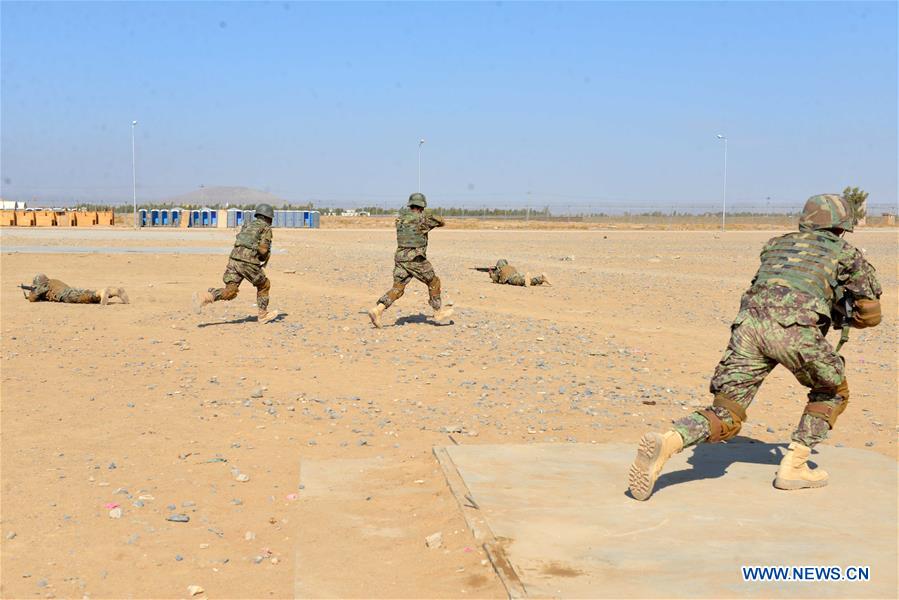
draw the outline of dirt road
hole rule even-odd
[[[503,597],[503,591],[480,548],[475,547],[430,450],[434,445],[487,443],[630,441],[709,401],[708,379],[728,339],[728,327],[770,232],[435,231],[428,254],[456,311],[452,324],[437,326],[429,320],[425,286],[413,282],[376,331],[364,313],[391,284],[393,233],[387,230],[277,230],[270,268],[272,305],[286,314],[273,324],[256,324],[253,288],[245,283],[236,301],[215,304],[199,317],[189,312],[192,292],[219,285],[234,232],[175,232],[56,237],[8,229],[3,233],[2,276],[2,597],[186,597],[189,585],[202,585],[209,597],[259,598],[303,595],[351,597]],[[874,330],[856,331],[845,350],[852,400],[829,441],[896,456],[897,340],[897,232],[881,229],[851,235],[877,268],[884,286],[884,323]],[[763,386],[741,434],[769,442],[787,441],[805,402],[804,392],[788,372],[779,367]],[[25,302],[15,284],[29,281],[37,271],[81,287],[125,285],[133,304],[102,307]],[[492,264],[501,257],[532,273],[547,272],[553,287],[500,287],[469,267]],[[222,248],[222,254],[126,252],[123,248]],[[9,252],[10,249],[54,246],[60,253]],[[426,548],[426,536],[442,531],[442,547]],[[167,521],[175,514],[187,515],[189,522]]]

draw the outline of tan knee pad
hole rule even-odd
[[[817,389],[812,392],[833,393],[842,400],[836,405],[827,402],[817,401],[811,401],[806,404],[804,414],[817,417],[826,421],[832,430],[839,416],[845,409],[849,402],[849,394],[848,381],[845,376],[842,382],[833,390],[827,390]]]
[[[393,302],[394,302],[403,296],[406,284],[399,282],[395,282],[392,287],[387,293],[387,297]]]
[[[239,288],[239,284],[233,283],[227,283],[221,295],[221,300],[231,300],[235,298],[238,294]]]
[[[732,424],[730,424],[720,418],[715,411],[708,409],[699,412],[709,421],[710,427],[710,433],[708,441],[712,443],[729,440],[736,436],[742,428],[742,424],[746,417],[745,409],[737,402],[723,395],[716,395],[712,406],[718,408],[723,408],[728,411],[731,417]]]
[[[441,293],[441,282],[439,277],[435,276],[432,281],[428,285],[430,298],[439,298]]]

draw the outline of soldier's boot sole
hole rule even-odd
[[[125,304],[129,304],[130,300],[128,295],[124,288],[117,288],[116,293],[117,297],[121,300],[121,302]]]
[[[659,472],[655,468],[661,456],[662,436],[656,433],[648,433],[643,435],[639,443],[636,457],[630,468],[628,480],[628,487],[635,499],[643,501],[648,499],[652,493],[656,479],[652,473]]]
[[[825,479],[816,481],[785,479],[778,477],[776,477],[773,484],[775,488],[782,490],[793,490],[814,488],[818,488],[826,486],[829,480]]]
[[[544,272],[541,275],[543,281],[543,285],[552,286],[552,284],[549,279]]]
[[[630,469],[628,479],[628,486],[634,498],[641,501],[646,500],[652,495],[655,484],[665,463],[675,454],[683,449],[683,440],[679,433],[673,430],[662,434],[651,432],[644,434],[639,443],[636,457]]]

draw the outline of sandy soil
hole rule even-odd
[[[426,288],[416,282],[385,316],[386,328],[374,330],[364,312],[391,284],[393,237],[391,231],[323,230],[277,231],[270,273],[273,305],[286,314],[271,325],[256,324],[253,288],[245,283],[236,301],[211,306],[199,317],[189,311],[191,293],[219,284],[233,231],[124,235],[89,234],[73,240],[20,231],[2,236],[2,365],[2,469],[2,597],[187,597],[190,584],[204,587],[209,597],[291,597],[296,590],[324,597],[502,597],[504,591],[471,538],[430,450],[436,445],[494,443],[635,441],[648,428],[665,428],[672,419],[708,402],[707,381],[728,339],[728,327],[770,232],[435,231],[429,255],[456,310],[452,324],[438,326],[427,319]],[[856,333],[845,349],[853,401],[832,434],[831,442],[897,456],[897,232],[877,229],[850,236],[875,264],[885,286],[883,325]],[[804,392],[789,373],[778,367],[762,388],[742,433],[767,442],[786,441],[804,406]],[[125,285],[132,305],[84,306],[24,302],[15,286],[40,271],[78,286]],[[110,247],[223,246],[223,255],[8,253],[14,245]],[[502,256],[523,270],[548,273],[553,287],[523,288],[496,285],[470,267],[490,264]],[[443,547],[426,548],[425,536],[442,531]],[[188,524],[165,520],[175,512],[190,516]],[[113,503],[122,509],[121,518],[110,518]]]

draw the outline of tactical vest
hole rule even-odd
[[[428,242],[428,235],[426,229],[422,227],[423,215],[412,211],[403,209],[399,214],[396,220],[397,242],[398,247],[403,248],[418,248],[427,246]]]
[[[782,286],[809,294],[813,297],[831,301],[837,284],[836,277],[840,252],[843,246],[842,240],[833,234],[818,231],[790,233],[775,239],[770,247],[762,254],[760,267],[755,277],[753,287],[763,286]]]
[[[245,225],[238,234],[235,241],[235,248],[239,247],[246,248],[257,251],[264,232],[268,224],[259,219],[254,219],[253,221]]]

